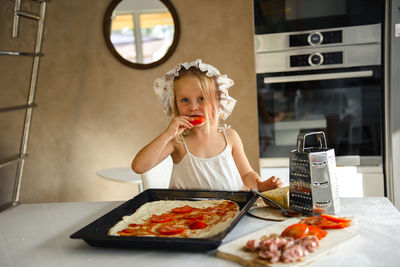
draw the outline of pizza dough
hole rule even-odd
[[[117,236],[156,236],[179,237],[202,238],[210,238],[226,230],[239,213],[239,207],[235,202],[227,200],[212,200],[190,201],[168,200],[161,200],[146,203],[136,210],[136,212],[129,216],[125,216],[115,225],[109,230],[108,235]],[[167,227],[174,227],[182,231],[174,234],[166,233],[160,229]],[[154,220],[154,218],[161,218],[159,217],[168,218],[168,220]],[[185,213],[185,208],[190,211]]]

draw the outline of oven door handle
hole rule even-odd
[[[264,77],[264,83],[266,84],[279,83],[289,82],[310,81],[322,80],[337,79],[352,78],[365,77],[369,77],[373,76],[373,72],[372,70],[369,70],[365,71],[356,71],[348,72],[332,73],[320,74],[298,75],[289,76],[269,77]]]

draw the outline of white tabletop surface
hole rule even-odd
[[[127,168],[113,168],[105,169],[101,170],[96,173],[99,176],[103,178],[108,179],[115,181],[122,182],[135,183],[140,184],[142,183],[140,174],[135,173],[131,168],[125,167]]]
[[[97,266],[192,266],[240,266],[235,263],[216,257],[215,250],[205,252],[188,252],[103,248],[93,247],[81,240],[71,240],[69,236],[89,223],[121,204],[123,202],[82,202],[78,203],[24,204],[0,213],[0,266]],[[356,222],[351,229],[361,236],[347,246],[343,247],[321,259],[314,262],[311,266],[357,266],[361,267],[370,266],[399,266],[400,258],[400,214],[386,198],[344,198],[342,201],[343,211],[341,215],[355,217]],[[226,237],[224,243],[231,241],[260,229],[276,223],[259,219],[245,215]]]

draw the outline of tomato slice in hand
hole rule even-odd
[[[192,207],[191,207],[187,205],[186,205],[182,207],[178,207],[171,210],[175,213],[188,213],[192,211]]]
[[[184,231],[185,229],[185,228],[177,226],[171,225],[163,225],[165,226],[161,226],[158,230],[159,233],[165,235],[171,235],[178,234]]]
[[[329,221],[338,222],[351,222],[351,219],[350,218],[342,217],[331,215],[325,214],[321,214],[320,216],[325,218],[329,220]]]
[[[294,224],[287,227],[281,234],[282,237],[291,237],[295,239],[298,239],[304,236],[308,233],[309,229],[307,225],[303,223],[296,223],[298,224]]]
[[[159,223],[166,222],[174,220],[174,216],[172,214],[168,214],[154,215],[154,213],[150,219],[151,222],[154,223]]]
[[[193,222],[189,225],[189,228],[193,230],[198,229],[202,229],[208,226],[207,225],[204,221],[195,221]]]
[[[205,120],[205,116],[196,116],[198,117],[193,117],[194,120],[190,121],[192,125],[198,125],[204,122]]]
[[[320,227],[325,224],[326,224],[328,220],[326,218],[319,216],[311,216],[313,217],[308,217],[301,220],[300,223],[304,223],[305,224],[314,226],[322,228]]]
[[[318,227],[310,225],[308,225],[309,230],[307,234],[307,236],[311,236],[311,235],[315,236],[320,240],[326,236],[327,234],[328,233],[324,230]]]

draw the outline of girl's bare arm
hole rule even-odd
[[[185,129],[194,127],[189,123],[188,117],[180,116],[172,119],[167,129],[158,136],[142,149],[138,153],[132,162],[131,166],[133,170],[137,173],[142,173],[146,172],[151,169],[158,164],[163,160],[175,150],[174,143],[174,138],[178,135],[182,133]]]
[[[140,174],[146,172],[151,169],[158,164],[174,151],[174,147],[171,140],[172,140],[166,132],[163,133],[153,140],[147,145],[139,151],[133,160],[131,166],[135,172]]]
[[[249,162],[245,154],[242,142],[239,135],[234,129],[229,129],[225,132],[227,132],[228,139],[231,143],[232,147],[232,154],[239,172],[242,178],[243,183],[247,188],[251,188],[256,189],[260,191],[265,191],[280,187],[283,185],[280,179],[273,176],[265,181],[261,181],[260,176],[254,171]]]

